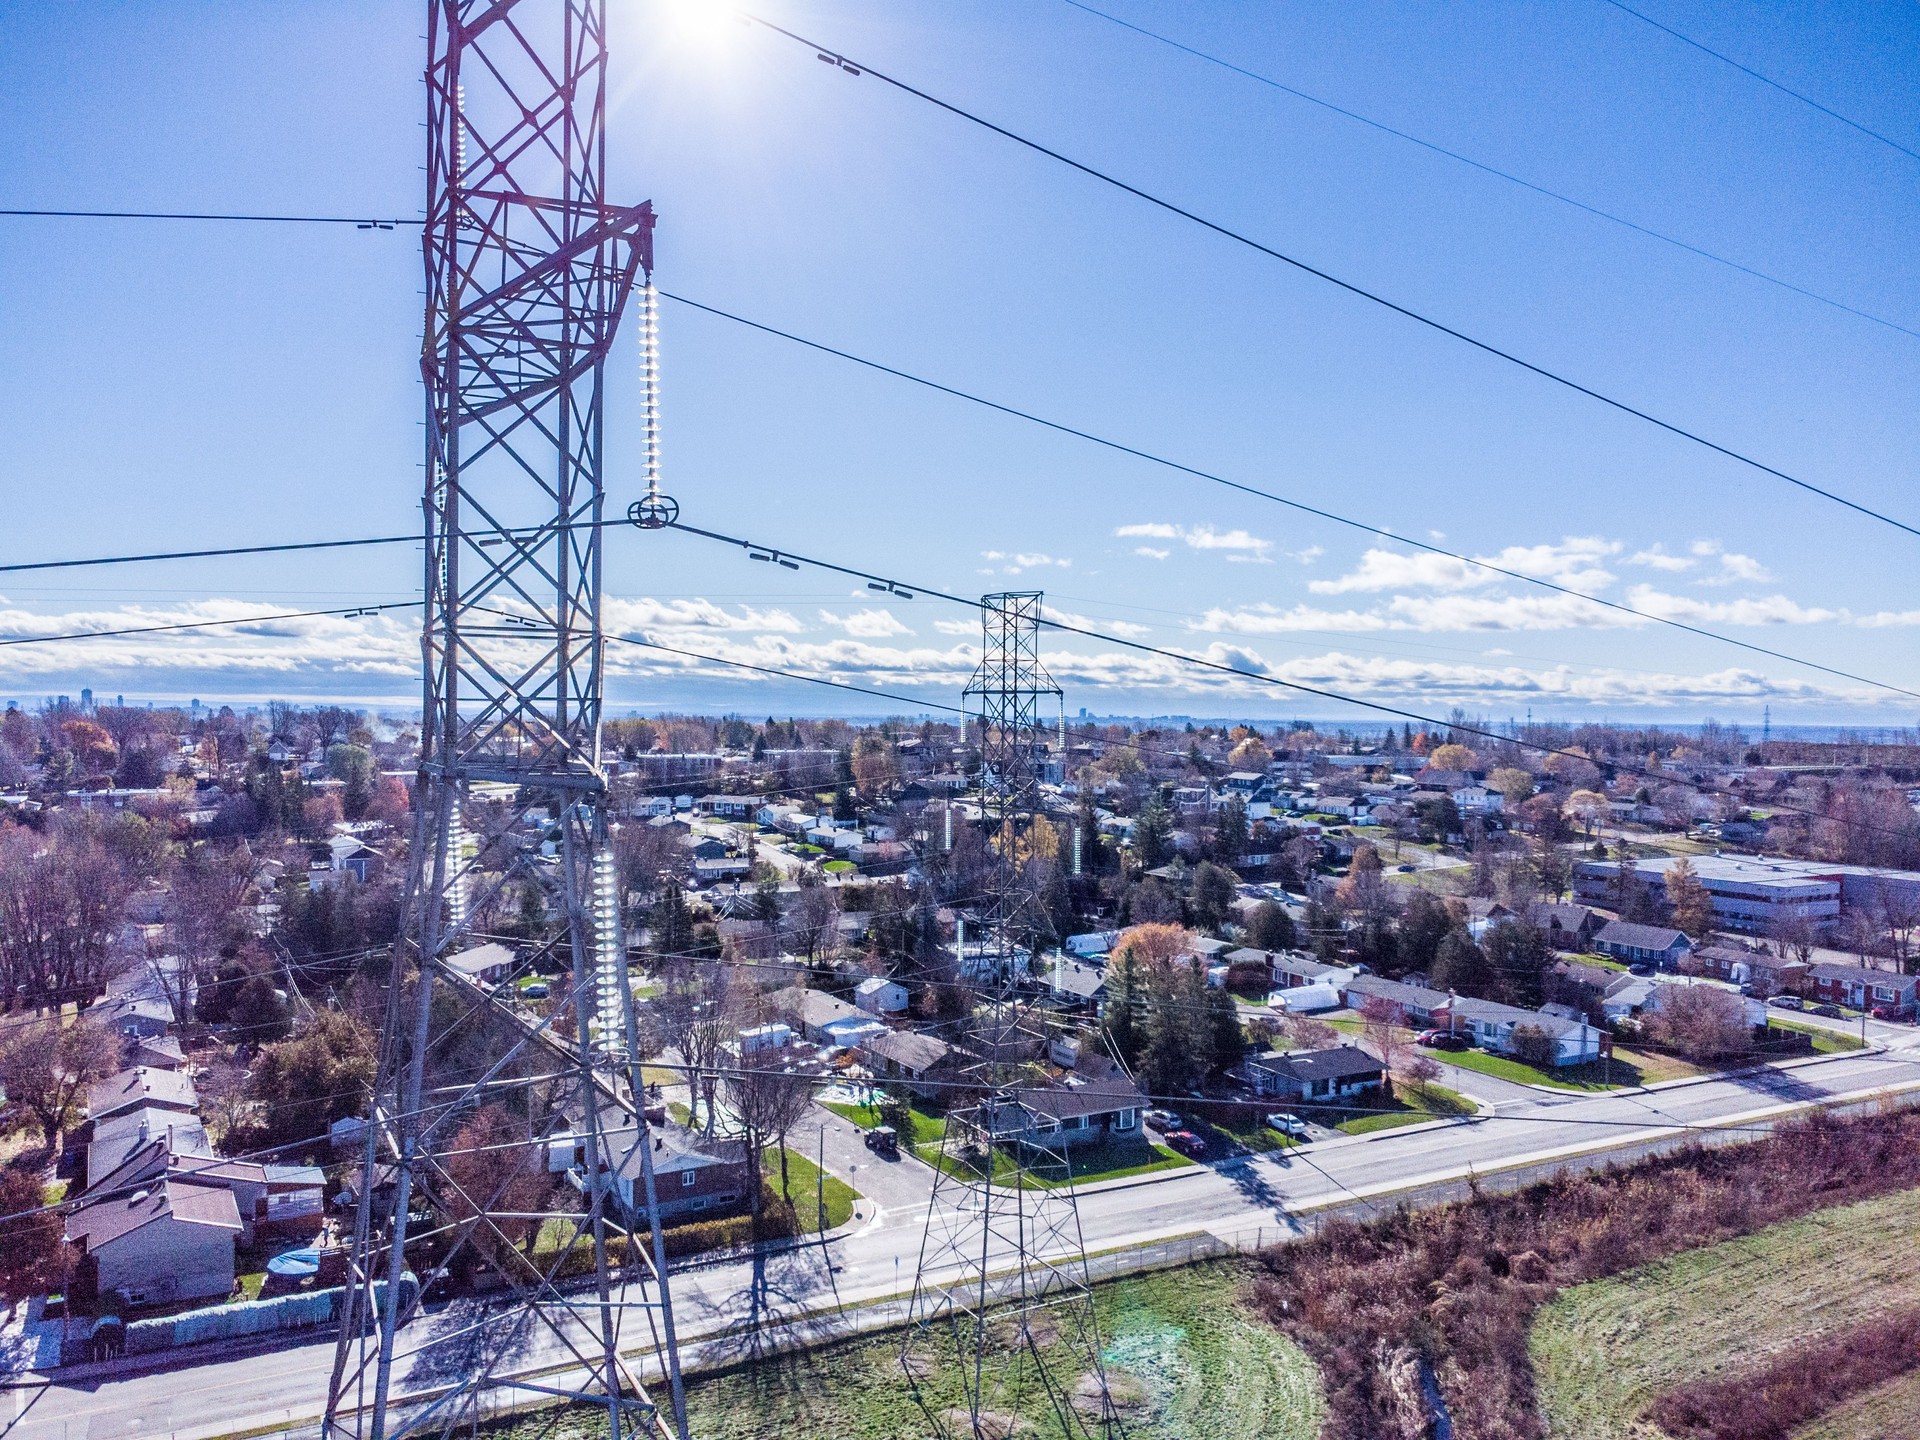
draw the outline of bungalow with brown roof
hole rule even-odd
[[[1071,1075],[1061,1084],[1017,1089],[1007,1098],[988,1102],[981,1110],[983,1125],[994,1142],[1055,1148],[1138,1134],[1141,1113],[1149,1106],[1147,1098],[1130,1079],[1118,1073],[1094,1078]]]
[[[138,1109],[168,1110],[191,1116],[197,1111],[198,1099],[192,1080],[184,1072],[137,1066],[90,1086],[88,1093],[88,1119],[97,1126],[100,1121],[121,1113]]]

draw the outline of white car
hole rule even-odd
[[[1265,1115],[1265,1122],[1268,1127],[1288,1136],[1295,1137],[1305,1137],[1309,1130],[1307,1123],[1299,1117],[1289,1112],[1278,1112]]]

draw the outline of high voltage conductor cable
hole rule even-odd
[[[1089,443],[1364,533],[1646,621],[1861,684],[1920,699],[1920,692],[1877,680],[1585,592],[1395,532],[1232,479],[873,360],[671,292],[660,291],[661,297],[730,322]]]
[[[1920,151],[1915,150],[1740,62],[1618,0],[1603,0],[1603,2],[1643,23],[1850,128],[1913,159],[1920,159]]]
[[[1783,470],[1510,351],[1317,266],[981,116],[749,12],[740,11],[749,21],[815,51],[821,59],[836,62],[836,68],[856,76],[863,74],[1150,205],[1502,361],[1721,456],[1920,539],[1920,528]]]
[[[1679,620],[1640,610],[1627,604],[1594,596],[1540,577],[1528,575],[1297,501],[1053,420],[830,346],[683,296],[660,290],[657,296],[761,332],[999,412],[1143,460],[1366,533],[1464,563],[1522,582],[1654,623],[1848,680],[1919,699],[1917,692],[1746,641]],[[399,543],[420,540],[419,536],[393,536],[351,541],[309,543],[56,562],[41,562],[0,566],[0,573],[179,558],[195,558]],[[240,214],[179,215],[135,212],[15,211],[0,214],[31,215],[112,216],[117,218],[252,221],[282,221],[302,223],[362,224],[348,217],[257,216]],[[1834,496],[1828,497],[1916,535],[1920,531]],[[1826,492],[1779,472],[1769,472],[1821,494]],[[584,522],[593,525],[618,524],[614,521]],[[418,225],[419,219],[394,223]]]
[[[0,564],[0,574],[185,559],[213,558],[349,548],[360,548],[412,542],[421,543],[421,534],[412,534],[323,541],[298,542],[169,552],[159,552],[64,560]]]
[[[1247,681],[1309,695],[1419,724],[1427,728],[1463,734],[1548,756],[1567,753],[1565,748],[1503,734],[1474,725],[1455,723],[1380,701],[1365,699],[1332,689],[1242,669],[1198,656],[1106,633],[1048,616],[1043,612],[1037,623],[1044,627]],[[918,594],[978,611],[982,602],[915,582],[905,582],[831,561],[823,560],[675,521],[664,527],[744,550],[754,559],[775,559],[793,569],[810,566],[864,581],[873,586],[903,587]],[[1724,787],[1682,780],[1672,775],[1616,761],[1590,760],[1594,766],[1625,775],[1677,785],[1700,794],[1710,794],[1748,804],[1750,798]],[[1771,810],[1818,820],[1829,818],[1803,807],[1774,803]],[[1889,835],[1905,834],[1884,826],[1862,825],[1868,832]]]
[[[0,639],[0,645],[9,647],[184,631],[234,627],[292,620],[333,617],[354,618],[373,615],[391,609],[417,608],[424,602],[413,600],[381,602],[349,607],[131,627],[104,630]]]
[[[1186,54],[1516,186],[1803,297],[1918,339],[1920,331],[1822,294],[1590,204],[1322,98],[1078,0],[1062,0],[1074,8]]]

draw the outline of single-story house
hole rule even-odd
[[[1056,956],[1048,977],[1049,990],[1055,1000],[1071,1005],[1097,1005],[1103,996],[1106,983],[1106,973],[1103,969]]]
[[[908,1008],[910,997],[906,987],[884,977],[874,976],[862,981],[855,989],[855,1004],[860,1009],[874,1015],[888,1015],[901,1013]]]
[[[990,1101],[982,1107],[981,1115],[992,1140],[1001,1143],[1057,1147],[1138,1134],[1140,1112],[1148,1107],[1147,1097],[1126,1076],[1117,1073],[1089,1079],[1075,1074],[1056,1085],[1021,1088],[1004,1100]]]
[[[718,818],[741,819],[751,818],[762,803],[757,797],[746,795],[709,794],[701,797],[695,802],[695,808],[701,812]]]
[[[798,1028],[807,1040],[820,1044],[850,1045],[857,1035],[871,1030],[878,1024],[870,1014],[826,992],[802,986],[796,986],[774,992],[769,998],[774,1010]]]
[[[279,1235],[310,1235],[318,1232],[324,1221],[326,1183],[323,1170],[318,1166],[271,1164],[263,1167],[266,1189],[255,1222],[266,1230]]]
[[[1635,983],[1639,978],[1617,969],[1562,957],[1549,968],[1545,986],[1548,999],[1590,1016],[1601,1010],[1608,998]]]
[[[505,980],[513,971],[516,963],[513,952],[505,945],[495,942],[488,942],[447,957],[443,963],[448,969],[468,980],[478,984],[497,984]]]
[[[1316,1051],[1266,1052],[1250,1056],[1241,1065],[1247,1081],[1258,1094],[1296,1100],[1332,1100],[1378,1090],[1385,1081],[1385,1068],[1381,1061],[1355,1046],[1342,1045]]]
[[[1693,960],[1700,966],[1700,973],[1708,977],[1752,986],[1756,992],[1768,995],[1799,992],[1804,988],[1810,967],[1806,962],[1783,958],[1767,952],[1720,945],[1703,945],[1692,952]]]
[[[1091,932],[1068,936],[1064,942],[1064,948],[1070,954],[1086,957],[1107,955],[1118,941],[1121,932],[1117,931]]]
[[[72,1292],[83,1299],[118,1291],[132,1304],[167,1304],[185,1300],[225,1298],[234,1289],[235,1241],[243,1229],[232,1192],[221,1186],[165,1177],[149,1187],[80,1207],[66,1218],[65,1239],[78,1253]]]
[[[1680,930],[1615,920],[1605,925],[1594,936],[1593,949],[1629,963],[1647,963],[1671,969],[1693,948],[1692,940]]]
[[[131,1038],[156,1038],[166,1035],[171,1028],[175,1018],[172,1006],[164,1000],[148,995],[107,995],[88,1007],[85,1017],[119,1036]]]
[[[645,1215],[644,1166],[640,1144],[650,1144],[659,1212],[664,1219],[700,1212],[724,1212],[740,1206],[748,1200],[749,1175],[745,1145],[739,1140],[703,1137],[676,1124],[649,1124],[636,1132],[629,1120],[615,1135],[621,1160],[612,1168],[612,1185],[617,1201],[629,1217],[637,1221]]]
[[[1537,902],[1527,911],[1527,919],[1554,950],[1576,952],[1590,949],[1594,938],[1606,923],[1596,912],[1582,905],[1544,902]]]
[[[714,859],[695,859],[689,867],[696,886],[705,887],[733,880],[743,880],[751,876],[753,863],[743,858],[718,858]]]
[[[1599,1003],[1603,1019],[1610,1024],[1636,1015],[1648,1006],[1658,982],[1652,977],[1627,976],[1625,984],[1612,989]]]
[[[88,1092],[88,1119],[95,1124],[120,1113],[143,1109],[167,1110],[190,1116],[197,1112],[197,1094],[191,1078],[182,1071],[136,1066],[91,1086]]]
[[[1579,1064],[1599,1057],[1602,1033],[1589,1022],[1468,997],[1456,997],[1444,1015],[1436,1017],[1436,1023],[1473,1040],[1481,1048],[1509,1055],[1514,1051],[1514,1033],[1522,1027],[1530,1027],[1544,1034],[1554,1044],[1554,1066]]]
[[[950,1083],[958,1080],[972,1057],[936,1037],[916,1032],[889,1030],[863,1037],[857,1049],[864,1063],[877,1078],[902,1083],[917,1095],[946,1094]]]
[[[1817,964],[1807,973],[1806,984],[1810,997],[1822,1002],[1847,1005],[1857,1009],[1885,1008],[1901,1019],[1911,1016],[1916,1012],[1916,988],[1920,986],[1920,977],[1901,975],[1893,972],[1841,964]]]
[[[1370,975],[1359,975],[1347,981],[1344,988],[1346,1004],[1357,1011],[1371,998],[1382,999],[1395,1006],[1409,1026],[1423,1026],[1433,1023],[1437,1015],[1445,1011],[1449,1000],[1447,993],[1420,986]]]

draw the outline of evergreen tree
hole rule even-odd
[[[1137,1063],[1141,1041],[1139,1010],[1145,999],[1141,986],[1140,964],[1130,952],[1123,951],[1112,958],[1108,967],[1102,1024],[1104,1043],[1129,1068]]]
[[[1246,1053],[1247,1045],[1234,998],[1223,988],[1210,988],[1206,990],[1210,1036],[1210,1063],[1215,1070],[1226,1070],[1237,1064]]]
[[[683,956],[693,948],[694,940],[692,920],[679,884],[672,879],[663,884],[661,896],[650,913],[652,947],[659,960],[664,962]]]
[[[1249,826],[1245,801],[1238,795],[1233,795],[1216,820],[1213,836],[1213,848],[1215,855],[1223,864],[1234,864],[1246,854],[1249,846]]]
[[[1248,943],[1255,948],[1267,951],[1280,951],[1292,949],[1298,942],[1297,927],[1290,912],[1283,906],[1273,901],[1264,901],[1251,912],[1247,927]]]
[[[1448,933],[1440,945],[1430,975],[1430,986],[1478,998],[1490,998],[1498,984],[1498,978],[1485,953],[1464,928],[1456,928]]]
[[[1158,795],[1148,798],[1136,817],[1133,834],[1133,849],[1138,864],[1145,869],[1152,869],[1165,864],[1172,853],[1172,820]]]

